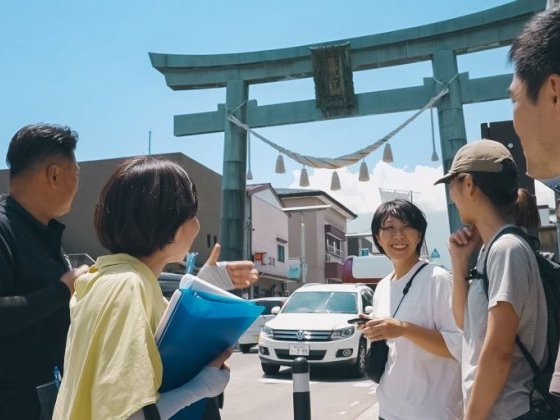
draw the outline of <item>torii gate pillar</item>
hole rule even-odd
[[[221,242],[222,246],[221,259],[227,261],[240,260],[244,258],[243,242],[244,234],[245,218],[246,162],[247,138],[246,131],[231,123],[226,117],[224,130],[225,134],[224,141],[221,212]],[[248,84],[242,80],[228,80],[226,87],[226,115],[232,114],[242,122],[246,122],[246,108],[244,104],[248,98]]]
[[[432,66],[435,79],[441,82],[446,82],[453,81],[448,85],[449,93],[440,100],[437,104],[440,136],[441,141],[442,159],[445,174],[449,170],[454,156],[458,149],[467,143],[465,126],[460,85],[458,76],[458,67],[455,53],[451,50],[441,50],[434,53],[432,59]],[[448,185],[445,185],[450,228],[452,231],[459,228],[462,224],[459,217],[456,207],[450,199]]]

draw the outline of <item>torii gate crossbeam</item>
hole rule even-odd
[[[507,91],[512,75],[506,74],[470,80],[468,73],[458,74],[457,55],[509,45],[532,15],[544,9],[547,0],[518,0],[492,9],[432,24],[385,33],[319,44],[273,50],[232,54],[204,55],[179,55],[150,53],[151,64],[164,75],[168,86],[175,90],[181,90],[226,87],[226,103],[219,105],[217,111],[174,116],[174,133],[180,136],[225,131],[222,189],[221,229],[222,259],[243,259],[245,184],[246,162],[246,133],[226,118],[230,112],[238,119],[253,128],[315,121],[352,116],[372,115],[421,109],[441,88],[438,83],[448,84],[449,93],[437,103],[442,155],[444,170],[448,170],[455,152],[467,141],[463,113],[463,104],[508,98]],[[247,102],[249,85],[314,76],[311,50],[322,46],[349,44],[351,71],[357,71],[431,60],[434,78],[424,78],[423,85],[355,95],[356,103],[349,115],[334,116],[325,114],[313,99],[288,103],[259,106],[255,100]],[[457,212],[447,196],[450,228],[454,230],[460,226]]]

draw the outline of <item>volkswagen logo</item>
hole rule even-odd
[[[304,338],[304,331],[302,330],[298,330],[296,336],[299,341],[302,341]]]

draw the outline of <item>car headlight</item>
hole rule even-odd
[[[264,336],[273,337],[273,332],[275,331],[271,328],[265,325],[262,329],[262,332]]]
[[[355,328],[352,326],[341,329],[335,330],[334,330],[331,335],[331,339],[334,340],[347,338],[351,337],[354,334]]]

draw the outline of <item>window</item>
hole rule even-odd
[[[341,240],[330,235],[326,235],[326,249],[328,253],[338,256],[342,256],[341,245]]]
[[[277,260],[280,262],[285,262],[285,247],[282,245],[277,244]]]
[[[286,304],[283,313],[358,313],[356,300],[357,296],[355,292],[339,292],[317,291],[311,292],[302,292],[294,293]]]

